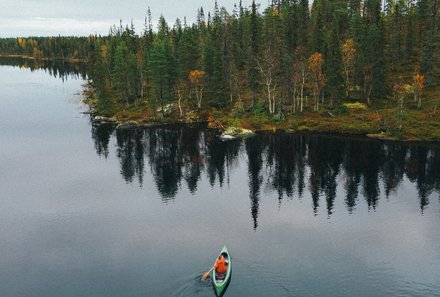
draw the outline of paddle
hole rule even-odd
[[[202,281],[207,279],[210,273],[214,268],[214,265],[209,271],[202,275],[201,279]]]

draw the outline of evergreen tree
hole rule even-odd
[[[326,85],[332,99],[339,98],[342,96],[344,88],[343,68],[342,57],[339,40],[338,31],[338,24],[335,16],[330,33],[327,40],[327,46],[325,58],[325,63],[324,70],[325,68]]]
[[[385,53],[384,46],[385,42],[382,17],[381,16],[381,0],[365,0],[365,14],[364,18],[366,23],[366,35],[364,41],[365,49],[363,51],[366,59],[364,67],[371,68],[371,95],[376,98],[381,98],[383,99],[386,94],[386,74]],[[366,97],[369,101],[369,96]]]
[[[157,35],[149,55],[148,66],[149,74],[151,81],[153,93],[152,96],[158,100],[161,107],[162,114],[164,114],[164,102],[167,98],[170,103],[172,95],[171,93],[174,76],[175,77],[173,69],[174,63],[169,43],[168,34],[169,29],[165,19],[161,15],[159,22],[159,27]]]
[[[114,89],[115,93],[119,100],[120,100],[128,106],[129,102],[130,93],[129,70],[130,52],[123,40],[116,48],[113,61],[112,81],[112,85]]]
[[[252,101],[252,105],[254,105],[256,95],[259,91],[260,87],[259,80],[259,72],[257,62],[259,55],[260,32],[259,17],[255,1],[253,1],[252,4],[250,22],[250,56],[249,61],[248,74],[249,88],[251,92]]]
[[[110,85],[109,78],[107,74],[107,67],[101,51],[105,51],[105,45],[101,45],[101,42],[96,42],[94,52],[94,61],[92,75],[93,80],[95,84],[96,95],[97,99],[97,108],[100,113],[106,115],[111,115],[113,108],[113,104],[112,99],[110,93]]]

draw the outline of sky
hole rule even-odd
[[[114,24],[118,25],[121,19],[125,25],[133,21],[138,33],[142,30],[148,6],[151,10],[153,21],[157,20],[162,13],[171,26],[178,17],[182,20],[186,15],[188,23],[195,22],[198,7],[203,6],[205,12],[213,10],[215,0],[86,0],[0,0],[0,37],[12,37],[74,35],[85,36],[91,34],[99,34],[104,35],[108,33],[110,27]],[[226,7],[231,13],[235,4],[240,0],[218,0],[218,5]],[[253,0],[242,0],[244,6],[249,6]],[[266,4],[267,0],[255,1]]]

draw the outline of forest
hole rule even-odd
[[[202,7],[198,9],[196,22],[189,24],[184,17],[170,26],[162,15],[158,21],[152,20],[151,13],[147,8],[144,27],[139,35],[133,25],[113,25],[106,36],[9,38],[0,40],[0,55],[22,55],[37,58],[71,59],[87,62],[90,82],[89,104],[101,115],[134,122],[160,122],[209,120],[214,126],[240,126],[260,130],[282,128],[291,130],[383,135],[409,139],[440,140],[437,106],[440,101],[440,62],[439,37],[440,3],[435,0],[274,0],[265,8],[254,2],[247,8],[240,1],[230,13],[215,1],[213,11],[206,12]]]

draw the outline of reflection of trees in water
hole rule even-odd
[[[114,129],[111,125],[92,125],[92,138],[94,141],[95,149],[98,155],[107,158],[109,154],[109,145],[110,139]]]
[[[84,80],[87,78],[86,65],[82,63],[71,63],[63,61],[53,61],[39,60],[19,58],[4,57],[0,57],[0,65],[4,65],[13,66],[17,67],[30,69],[32,71],[42,69],[49,73],[52,76],[63,79],[63,81],[68,79],[69,77],[80,78]]]
[[[263,159],[262,154],[265,146],[262,138],[258,137],[254,137],[246,140],[245,143],[246,152],[248,157],[248,164],[249,186],[249,194],[251,202],[251,215],[253,220],[254,228],[255,230],[258,226],[259,203],[260,195],[260,188],[263,181],[263,177],[261,172],[263,167]]]
[[[221,182],[224,178],[224,162],[218,160],[227,160],[230,148],[222,150],[222,146],[208,148],[207,142],[214,146],[219,145],[207,139],[217,139],[210,135],[209,131],[204,131],[199,129],[180,126],[167,128],[127,130],[120,130],[116,131],[117,143],[117,155],[120,160],[121,168],[121,174],[128,183],[133,182],[134,176],[138,177],[140,186],[142,186],[145,171],[144,158],[147,158],[149,169],[153,176],[156,186],[164,201],[168,201],[176,196],[181,186],[182,181],[185,181],[190,192],[194,194],[197,190],[197,185],[201,177],[201,172],[208,168],[207,173],[214,186],[217,175]],[[206,153],[213,155],[207,157]]]
[[[429,198],[433,191],[440,191],[440,151],[438,147],[430,148],[425,146],[394,143],[383,143],[378,141],[311,135],[294,135],[279,133],[268,133],[241,141],[221,142],[214,131],[199,127],[169,126],[162,128],[117,131],[117,155],[120,161],[121,174],[128,183],[133,182],[136,177],[142,187],[145,170],[144,158],[146,158],[157,188],[164,201],[174,199],[184,182],[191,193],[195,194],[202,175],[205,174],[211,186],[218,184],[222,187],[235,167],[240,165],[239,156],[245,154],[247,158],[248,184],[251,212],[254,228],[258,228],[258,220],[261,191],[275,192],[280,206],[285,197],[303,199],[304,189],[308,189],[311,198],[312,212],[317,215],[321,206],[325,205],[327,216],[332,215],[339,189],[345,192],[344,202],[349,214],[354,211],[361,195],[369,208],[376,210],[381,194],[387,198],[398,190],[405,176],[417,187],[421,212],[429,205]],[[92,131],[97,154],[107,157],[112,128],[94,127]]]

